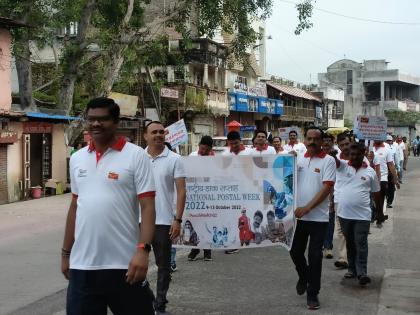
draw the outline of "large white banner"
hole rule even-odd
[[[257,157],[249,156],[226,157],[222,156],[210,157],[187,157],[183,159],[187,174],[187,197],[180,238],[176,242],[176,247],[182,247],[208,249],[231,249],[249,247],[282,246],[290,250],[293,238],[295,226],[294,210],[295,206],[295,158],[291,155],[278,155]]]

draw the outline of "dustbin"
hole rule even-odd
[[[40,186],[35,186],[30,188],[31,190],[31,197],[35,199],[37,199],[41,198],[42,192],[42,187]]]

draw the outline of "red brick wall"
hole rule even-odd
[[[4,145],[0,144],[0,204],[7,203],[8,201],[7,179],[7,145]]]

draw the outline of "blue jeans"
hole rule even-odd
[[[325,234],[325,237],[323,245],[323,249],[333,250],[333,240],[335,225],[335,213],[334,211],[330,211],[329,214],[329,220],[328,227]]]
[[[367,274],[368,250],[368,235],[370,227],[370,222],[362,220],[356,220],[346,219],[339,217],[340,222],[344,235],[346,239],[347,253],[348,265],[349,265],[348,270],[353,273],[359,276]]]
[[[171,266],[176,265],[176,248],[172,247],[171,250]]]

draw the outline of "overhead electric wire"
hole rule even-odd
[[[356,20],[366,22],[384,24],[397,25],[416,26],[420,26],[420,22],[407,22],[378,20],[376,19],[357,17],[348,15],[332,11],[313,6],[313,9],[319,11],[329,14],[339,16],[344,18]],[[300,3],[288,0],[279,0],[277,1],[281,2],[297,5]]]

